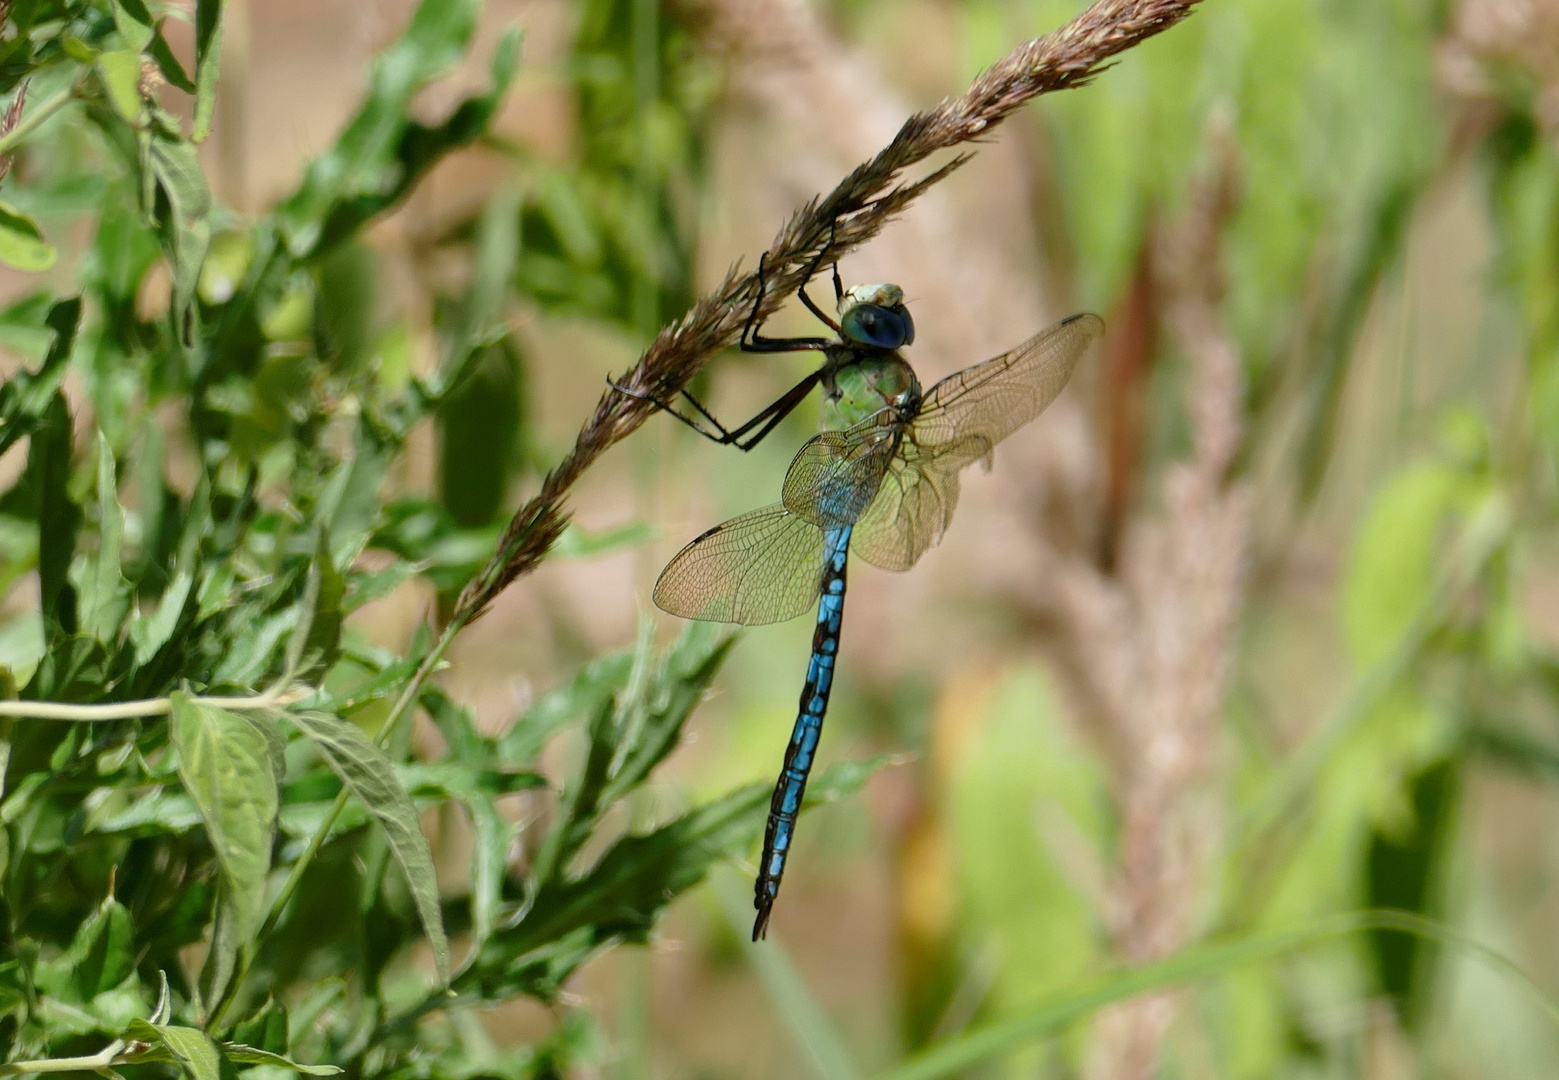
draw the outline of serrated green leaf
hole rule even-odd
[[[196,102],[193,139],[197,143],[203,141],[209,133],[215,106],[215,97],[218,84],[223,35],[223,19],[227,0],[197,0],[195,16],[196,70]]]
[[[641,940],[665,906],[703,878],[712,863],[743,851],[762,831],[773,789],[768,785],[750,785],[691,811],[654,830],[618,839],[587,872],[572,880],[556,879],[539,889],[523,921],[495,932],[455,987],[489,996],[515,990],[544,994],[597,949],[616,939]],[[861,763],[845,763],[824,769],[809,785],[807,807],[854,793],[868,775],[894,759],[884,756]]]
[[[421,568],[417,563],[398,561],[382,569],[352,572],[349,577],[347,592],[343,602],[343,611],[351,612],[368,603],[388,596],[404,583],[417,575]]]
[[[686,720],[708,690],[736,641],[734,636],[723,636],[713,624],[692,622],[667,651],[648,694],[642,717],[637,718],[627,733],[631,740],[626,756],[614,774],[602,797],[603,805],[610,805],[643,782],[654,768],[676,747]]]
[[[313,742],[349,790],[367,807],[384,830],[391,851],[403,871],[430,944],[441,983],[449,981],[449,947],[442,920],[436,875],[430,848],[420,828],[417,811],[406,791],[397,780],[390,759],[359,728],[327,714],[311,712],[288,713],[288,718]]]
[[[179,691],[171,695],[171,735],[178,757],[178,773],[200,811],[220,867],[222,887],[221,923],[203,974],[207,1001],[220,999],[233,972],[238,950],[250,944],[264,917],[266,877],[270,868],[279,797],[269,740],[259,724],[268,722],[207,705]]]
[[[600,657],[583,666],[568,683],[542,696],[519,717],[498,743],[500,763],[513,767],[530,765],[543,747],[562,727],[583,716],[595,714],[602,702],[608,700],[626,685],[633,663],[633,653],[623,649]]]
[[[500,906],[509,850],[513,837],[514,829],[502,816],[489,798],[470,796],[460,800],[470,817],[473,831],[471,897],[472,947],[477,948],[490,937],[497,923],[497,914]]]
[[[6,203],[0,201],[0,260],[13,268],[27,272],[39,272],[51,269],[57,258],[57,250],[46,241],[40,228],[28,215]]]
[[[216,1046],[204,1032],[188,1027],[152,1023],[136,1020],[129,1025],[126,1033],[139,1040],[160,1044],[170,1053],[184,1074],[192,1080],[220,1080],[220,1057]]]

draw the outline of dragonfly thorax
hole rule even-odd
[[[879,283],[857,285],[844,292],[838,303],[841,336],[844,343],[878,349],[891,350],[913,343],[915,334],[913,320],[904,304],[902,288],[893,284]]]
[[[827,396],[830,409],[827,427],[849,427],[889,406],[905,413],[908,420],[919,406],[921,387],[910,365],[895,353],[850,358],[854,361],[843,365],[836,370]]]

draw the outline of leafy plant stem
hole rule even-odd
[[[108,1075],[112,1065],[117,1064],[120,1054],[128,1044],[123,1040],[115,1040],[96,1054],[74,1057],[32,1060],[0,1064],[0,1075],[15,1074],[39,1074],[69,1072],[96,1072]]]
[[[324,844],[350,797],[349,791],[343,786],[304,850],[292,865],[287,878],[273,902],[252,946],[240,955],[237,971],[211,1016],[207,1029],[218,1030],[245,981],[254,957],[275,928],[312,862]],[[412,705],[426,681],[439,666],[447,648],[469,620],[455,619],[447,624],[411,677],[375,736],[375,743],[382,747],[391,743],[403,717],[410,714]]]
[[[169,697],[96,705],[50,702],[20,701],[0,701],[0,717],[8,717],[83,722],[98,722],[168,715],[172,707]],[[197,704],[234,711],[267,710],[294,704],[314,695],[314,688],[303,686],[283,689],[279,686],[258,695],[194,697],[190,700]]]
[[[9,153],[23,142],[45,122],[77,96],[77,86],[73,83],[40,103],[17,124],[12,130],[0,137],[0,156]]]

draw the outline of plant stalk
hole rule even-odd
[[[165,697],[95,705],[52,702],[18,701],[0,701],[0,717],[39,719],[73,722],[100,722],[167,715],[171,712],[171,699]],[[192,701],[198,704],[235,711],[264,710],[294,704],[307,698],[315,692],[312,687],[297,687],[284,691],[274,688],[258,695],[191,697]]]
[[[51,117],[77,96],[74,83],[41,102],[29,113],[9,132],[0,136],[0,156],[10,153]]]

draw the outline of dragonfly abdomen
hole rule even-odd
[[[821,595],[806,681],[801,694],[798,715],[786,753],[784,764],[773,794],[755,892],[755,907],[758,913],[753,930],[753,940],[763,938],[783,874],[810,770],[813,764],[830,695],[842,622],[848,550],[852,527],[825,530]]]

